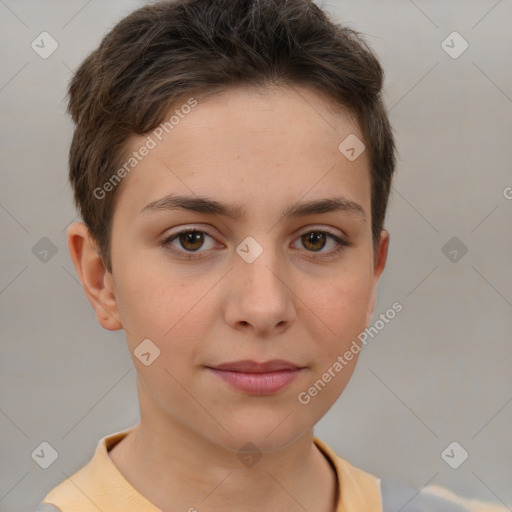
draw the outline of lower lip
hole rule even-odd
[[[297,377],[301,370],[300,369],[292,370],[286,370],[264,373],[249,373],[221,370],[208,368],[215,374],[236,388],[247,393],[257,395],[270,395],[278,392],[287,386]]]

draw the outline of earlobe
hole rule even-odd
[[[75,222],[67,229],[67,243],[74,266],[88,299],[95,311],[98,321],[103,328],[114,331],[122,328],[113,282],[111,274],[107,271],[86,225],[81,222]]]
[[[386,264],[389,246],[390,236],[388,230],[382,230],[379,245],[374,262],[373,280],[370,295],[370,302],[366,320],[366,326],[368,326],[371,320],[376,303],[377,285]]]

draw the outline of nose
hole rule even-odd
[[[227,322],[236,330],[253,330],[255,335],[266,336],[287,331],[296,316],[295,305],[296,298],[293,292],[294,287],[289,273],[275,251],[267,247],[253,261],[237,256],[231,275],[225,313]]]

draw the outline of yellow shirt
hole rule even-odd
[[[38,510],[60,510],[64,512],[112,512],[116,511],[131,512],[162,512],[158,508],[133,488],[129,482],[124,478],[108,455],[108,451],[128,434],[131,428],[105,437],[100,440],[92,458],[87,464],[51,490],[44,499]],[[336,512],[382,512],[380,480],[373,476],[353,466],[338,456],[323,442],[315,437],[314,442],[335,469],[339,485],[339,501]],[[57,509],[43,505],[52,503]]]
[[[417,491],[410,487],[381,480],[353,466],[349,462],[338,456],[321,440],[314,438],[314,443],[321,451],[335,470],[339,485],[337,512],[395,512],[402,509],[413,512],[510,512],[505,506],[461,497],[440,486],[432,485]],[[129,482],[124,478],[108,455],[108,451],[126,436],[132,429],[128,429],[100,439],[92,459],[87,464],[51,490],[37,508],[36,512],[116,512],[162,512],[131,486]]]

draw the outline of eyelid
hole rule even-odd
[[[340,230],[342,234],[335,233],[325,225],[311,225],[301,228],[300,232],[294,236],[293,241],[294,241],[306,234],[313,232],[320,232],[332,237],[336,245],[335,249],[325,252],[304,251],[314,259],[326,259],[330,256],[335,256],[344,249],[353,246],[344,232]],[[201,256],[210,250],[203,251],[199,250],[196,252],[188,252],[185,250],[177,249],[169,245],[181,235],[191,232],[199,232],[204,234],[219,243],[216,239],[208,230],[196,225],[188,225],[180,228],[164,237],[159,243],[169,252],[185,259],[207,258],[207,255]],[[316,253],[320,256],[315,256]]]
[[[319,231],[327,233],[340,238],[348,239],[348,235],[345,232],[338,228],[333,228],[327,225],[309,225],[301,229],[301,233],[296,236],[301,236],[304,234],[315,231]],[[338,231],[333,230],[335,229]]]
[[[323,225],[309,225],[304,227],[296,234],[294,234],[294,240],[298,237],[302,236],[305,234],[315,231],[319,231],[327,233],[335,237],[342,238],[348,243],[348,236],[343,230],[336,228],[340,232],[333,232],[329,226]],[[168,234],[164,236],[164,240],[177,236],[183,233],[196,231],[204,233],[213,238],[217,237],[210,233],[208,229],[205,229],[199,225],[192,225],[177,228],[177,230]],[[213,227],[208,225],[208,228]]]

